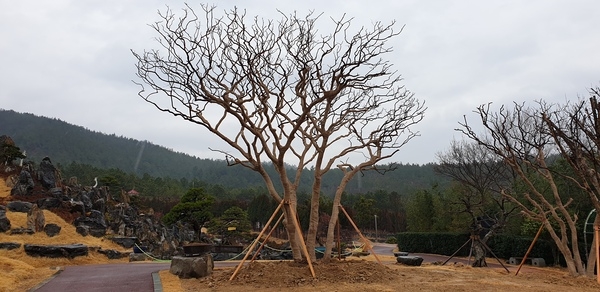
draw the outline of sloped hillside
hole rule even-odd
[[[26,254],[23,247],[24,244],[71,244],[78,243],[99,249],[111,249],[125,252],[125,249],[109,240],[89,236],[84,237],[75,232],[75,227],[54,213],[44,210],[46,224],[53,223],[61,226],[60,234],[50,238],[44,232],[39,232],[32,235],[23,234],[19,235],[11,235],[7,233],[0,233],[0,242],[10,242],[22,244],[20,248],[13,250],[0,249],[0,291],[25,291],[51,276],[61,267],[72,265],[126,261],[128,259],[110,260],[104,255],[92,250],[88,256],[77,257],[73,259],[59,258],[43,258],[31,257]],[[11,228],[26,227],[27,217],[25,213],[7,211],[6,214],[11,223]],[[0,199],[10,199],[10,190],[4,178],[0,178]]]

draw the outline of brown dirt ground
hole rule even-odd
[[[370,259],[350,259],[341,261],[335,260],[329,264],[314,264],[316,279],[312,279],[309,266],[286,261],[270,262],[254,262],[249,266],[241,269],[233,281],[229,281],[234,269],[232,268],[215,270],[212,276],[201,279],[188,279],[180,280],[182,291],[299,291],[361,291],[413,291],[417,290],[432,291],[594,291],[600,291],[600,285],[593,279],[581,277],[576,278],[568,275],[564,270],[551,268],[538,269],[530,268],[521,271],[519,275],[509,274],[503,269],[489,268],[474,268],[460,264],[442,266],[426,264],[420,267],[410,267],[384,260],[382,265]]]

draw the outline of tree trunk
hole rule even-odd
[[[315,172],[313,186],[312,190],[311,205],[310,213],[309,224],[306,241],[308,251],[311,261],[316,261],[315,246],[316,248],[316,238],[318,230],[319,218],[320,192],[321,186],[322,176],[318,168]],[[317,165],[320,167],[320,164]]]
[[[472,247],[473,251],[474,261],[472,265],[472,267],[487,267],[486,256],[486,250],[481,241],[479,240],[473,239]]]
[[[303,258],[302,255],[302,250],[300,244],[300,239],[297,233],[302,231],[296,230],[294,222],[291,220],[297,220],[294,214],[297,212],[291,212],[292,205],[286,204],[283,209],[285,214],[285,219],[284,224],[288,237],[294,261],[301,262]]]
[[[322,262],[327,263],[331,260],[332,249],[334,244],[334,232],[336,224],[339,219],[339,210],[340,200],[337,200],[337,195],[334,199],[332,211],[332,215],[330,218],[328,226],[326,242],[326,247]]]
[[[589,256],[587,260],[587,264],[586,275],[589,277],[595,277],[596,267],[596,255],[598,251],[596,249],[596,240],[598,240],[595,235],[596,235],[596,232],[594,232],[594,236],[591,245],[589,253]],[[594,222],[594,231],[596,227],[596,226],[600,226],[600,216],[596,215]]]
[[[546,230],[547,230],[557,246],[557,247],[564,258],[567,266],[567,269],[572,276],[578,276],[585,275],[585,271],[583,268],[583,264],[578,254],[580,252],[577,250],[572,251],[570,247],[566,238],[566,228],[564,227],[561,228],[561,233],[563,240],[558,236],[547,219],[544,223]],[[574,256],[573,253],[577,253],[577,256]],[[577,238],[575,233],[575,235],[575,241]]]
[[[334,245],[335,232],[336,224],[339,219],[339,206],[341,206],[341,198],[347,184],[354,175],[358,168],[354,168],[351,172],[345,172],[344,176],[340,182],[335,194],[333,202],[331,218],[330,218],[327,231],[326,246],[324,256],[322,261],[326,263],[330,261],[331,256]]]

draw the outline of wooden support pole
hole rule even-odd
[[[594,229],[595,244],[596,252],[596,267],[597,281],[600,285],[600,226],[595,224]]]
[[[507,273],[511,273],[510,272],[508,269],[502,262],[494,253],[489,246],[478,238],[479,243],[484,246],[485,250],[486,248],[498,262],[507,272]]]
[[[473,237],[470,237],[468,241],[467,241],[458,249],[444,262],[441,264],[444,265],[451,259],[461,250],[469,243],[471,242],[472,244]]]
[[[266,230],[266,229],[271,223],[274,218],[280,209],[282,208],[284,201],[282,200],[265,225],[265,226],[261,231],[257,238],[258,239],[254,241],[251,246],[246,253],[246,254],[239,264],[230,278],[229,281],[232,281],[235,277],[254,248],[259,240],[262,236]]]
[[[284,217],[284,214],[281,214],[278,220],[274,225],[271,230],[267,235],[265,239],[261,244],[257,250],[254,254],[250,262],[253,262],[262,249],[273,232],[277,227],[280,223]],[[259,239],[260,241],[260,238]]]
[[[312,277],[316,278],[315,272],[308,252],[307,247],[304,241],[304,240],[299,223],[293,209],[289,206],[289,203],[286,203],[289,209],[289,214],[291,218],[287,218],[293,221],[297,234],[300,238],[300,243],[310,269]]]
[[[534,238],[524,256],[515,274],[515,276],[517,275],[524,264],[535,243],[539,237],[542,231],[544,226],[544,222],[542,222],[542,223]]]
[[[336,220],[337,234],[337,242],[338,256],[338,260],[341,260],[341,245],[340,230],[340,226],[339,217],[337,221]]]
[[[371,251],[378,262],[379,264],[383,265],[382,263],[375,252],[374,251],[372,247],[369,243],[369,242],[363,235],[353,221],[349,215],[344,208],[341,205],[337,206],[341,209],[348,219],[360,237],[364,241],[366,246],[368,246],[368,249]]]

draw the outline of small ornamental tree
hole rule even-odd
[[[162,219],[164,223],[170,225],[179,222],[191,224],[196,232],[200,231],[201,227],[212,219],[213,215],[210,211],[212,206],[215,202],[215,198],[205,193],[203,189],[199,188],[193,188],[188,190],[184,196],[182,196],[181,201],[172,208]]]
[[[233,206],[225,211],[221,216],[217,218],[213,218],[208,225],[209,232],[212,234],[216,234],[220,235],[224,237],[236,236],[251,230],[251,224],[248,219],[248,215],[246,211],[237,206]]]
[[[7,136],[3,135],[4,136],[0,136],[0,163],[7,165],[12,163],[16,159],[23,158],[27,157],[22,153],[20,148],[15,145],[11,138]]]

